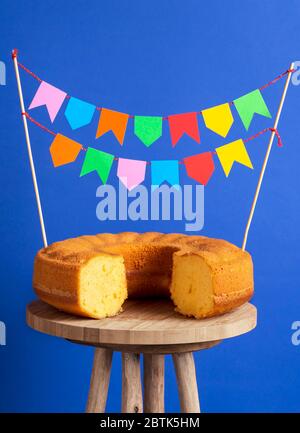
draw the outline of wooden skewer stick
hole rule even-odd
[[[47,239],[44,222],[42,209],[37,180],[32,152],[27,121],[25,113],[25,109],[22,88],[20,79],[18,63],[17,58],[17,51],[15,48],[12,52],[12,57],[14,64],[15,71],[18,90],[21,110],[26,141],[28,154],[32,176],[38,211],[43,240],[44,246],[47,247]]]
[[[290,80],[291,79],[292,71],[294,68],[294,62],[292,62],[289,68],[289,70],[283,91],[278,109],[273,127],[273,130],[270,137],[267,149],[258,181],[250,212],[247,223],[245,231],[243,240],[242,249],[245,250],[249,231],[250,227],[253,217],[257,202],[261,187],[264,175],[270,154],[272,148],[273,142],[275,135],[275,131],[277,128],[282,110]]]

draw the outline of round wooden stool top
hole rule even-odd
[[[27,306],[27,324],[32,328],[38,331],[84,344],[107,347],[121,346],[125,349],[143,346],[142,352],[147,350],[147,346],[161,348],[157,351],[168,353],[178,352],[178,350],[170,350],[172,346],[177,347],[190,345],[192,350],[198,350],[197,344],[201,348],[205,348],[205,343],[211,342],[212,346],[221,340],[237,336],[250,331],[256,326],[257,312],[255,306],[249,303],[245,304],[231,312],[216,317],[199,320],[192,318],[188,318],[174,311],[174,306],[171,301],[160,299],[148,300],[130,300],[126,301],[120,314],[114,317],[99,320],[80,317],[68,314],[60,311],[39,300],[34,301]],[[165,345],[166,349],[162,350]]]

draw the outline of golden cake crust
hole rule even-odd
[[[33,286],[38,296],[46,302],[62,310],[81,315],[87,315],[81,308],[78,302],[78,295],[79,273],[82,267],[93,258],[100,256],[120,256],[124,257],[127,278],[128,297],[156,296],[170,296],[170,284],[172,275],[173,257],[199,256],[206,264],[210,268],[213,280],[213,294],[214,300],[213,307],[206,317],[224,313],[242,304],[251,298],[253,291],[253,269],[251,255],[226,241],[202,236],[194,236],[179,234],[164,234],[156,232],[139,233],[129,232],[125,232],[118,234],[100,234],[69,239],[55,243],[39,251],[35,259],[34,269]],[[178,310],[183,314],[190,315],[184,311]]]

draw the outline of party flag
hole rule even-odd
[[[188,176],[200,183],[206,185],[211,177],[213,173],[215,168],[213,159],[212,152],[207,152],[187,157],[183,159],[187,172]]]
[[[253,117],[255,113],[259,114],[266,117],[270,118],[272,117],[265,102],[259,89],[257,89],[241,97],[234,100],[234,104],[245,127],[247,131],[248,130]]]
[[[250,168],[253,169],[252,163],[249,156],[243,141],[244,140],[240,139],[235,141],[219,147],[216,150],[218,156],[221,164],[225,173],[227,178],[235,161]]]
[[[89,124],[92,120],[96,108],[94,105],[73,97],[71,97],[65,111],[65,115],[70,125],[73,130],[84,126]]]
[[[118,158],[118,164],[117,175],[120,180],[129,191],[130,191],[143,182],[145,178],[146,166],[146,161]]]
[[[108,178],[114,158],[114,155],[89,147],[87,150],[83,165],[81,170],[80,177],[90,173],[91,172],[96,171],[104,184],[105,184]]]
[[[109,131],[112,131],[117,139],[122,146],[125,134],[129,115],[124,113],[119,112],[103,108],[102,108],[100,116],[97,130],[96,137],[97,138],[101,136]]]
[[[172,144],[174,147],[185,132],[188,135],[197,142],[200,143],[200,135],[198,125],[197,115],[196,111],[191,113],[187,113],[168,116]]]
[[[148,147],[159,138],[162,134],[162,117],[146,116],[134,116],[134,132],[137,137]]]
[[[202,113],[206,127],[211,130],[223,137],[226,137],[233,123],[233,118],[229,104],[225,103],[226,104],[219,105],[202,111]]]
[[[151,169],[152,185],[152,189],[157,188],[160,184],[164,182],[168,182],[172,186],[178,189],[179,181],[179,169],[177,160],[161,160],[157,161],[151,161]]]
[[[50,147],[50,152],[52,159],[54,167],[56,167],[70,163],[75,161],[79,153],[82,148],[81,144],[61,134],[57,134]]]
[[[29,107],[29,109],[35,108],[44,105],[46,106],[51,122],[53,122],[67,94],[61,90],[44,81],[42,81]]]

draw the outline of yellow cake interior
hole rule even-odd
[[[202,258],[196,255],[192,256],[187,255],[183,256],[176,256],[175,253],[173,267],[172,280],[170,290],[172,299],[177,308],[177,311],[188,316],[193,316],[197,318],[206,317],[213,308],[214,300],[213,284],[211,270]]]
[[[127,291],[125,267],[123,258],[119,256],[101,256],[89,260],[87,264],[82,267],[79,274],[79,285],[81,289],[79,293],[79,308],[85,313],[93,317],[106,317],[116,315],[120,310],[121,306],[127,297]]]

